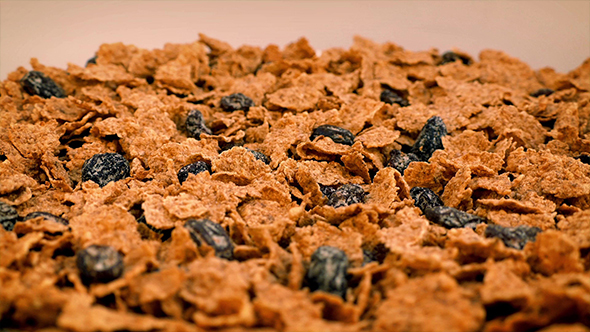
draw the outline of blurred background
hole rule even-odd
[[[409,50],[417,51],[437,47],[441,52],[456,47],[476,57],[482,49],[488,48],[501,50],[528,63],[534,69],[550,66],[563,73],[578,67],[590,54],[590,1],[251,1],[2,1],[0,3],[0,79],[4,80],[7,74],[20,66],[30,68],[29,59],[36,56],[42,64],[64,68],[71,62],[83,66],[102,43],[122,42],[149,49],[160,48],[167,42],[185,43],[197,40],[199,32],[227,42],[236,47],[246,44],[264,47],[271,43],[283,46],[305,35],[316,50],[334,47],[349,48],[355,33],[379,42],[391,41]]]

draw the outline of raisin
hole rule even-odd
[[[247,111],[250,109],[248,108],[255,106],[253,100],[241,93],[235,93],[228,96],[223,97],[220,102],[220,105],[223,110],[227,112],[232,112],[240,110]]]
[[[82,280],[86,283],[105,283],[119,278],[123,273],[124,268],[123,257],[120,253],[110,246],[98,245],[92,245],[77,253],[77,264]]]
[[[94,65],[98,64],[96,62],[97,56],[93,56],[92,58],[88,59],[85,66],[87,67],[91,64],[96,64]]]
[[[439,65],[441,65],[457,61],[461,61],[464,65],[468,65],[472,64],[472,61],[467,57],[463,56],[451,51],[447,51],[449,52],[445,52],[442,56],[442,60]]]
[[[341,186],[335,190],[328,196],[328,200],[327,204],[335,208],[352,205],[353,204],[360,203],[364,202],[365,192],[362,187],[356,184],[346,184]]]
[[[20,218],[17,211],[14,207],[3,202],[0,202],[0,223],[4,229],[8,231],[12,231],[16,222],[18,222]]]
[[[97,154],[85,161],[82,170],[82,180],[83,182],[91,180],[98,184],[101,187],[103,187],[112,181],[117,181],[126,178],[130,176],[130,166],[128,161],[122,156],[116,153],[106,153],[102,154]]]
[[[415,187],[410,190],[410,196],[414,199],[414,203],[416,207],[420,208],[423,214],[425,214],[426,209],[440,206],[444,206],[444,204],[438,195],[428,188],[419,187]]]
[[[197,220],[193,219],[189,219],[183,227],[187,228],[194,242],[199,246],[200,246],[204,243],[214,248],[216,255],[221,258],[230,259],[233,257],[233,245],[225,229],[220,225],[208,219]]]
[[[270,158],[264,154],[258,151],[247,148],[246,149],[254,155],[256,159],[261,161],[268,165],[269,163],[270,165]]]
[[[584,154],[581,155],[575,158],[576,159],[580,160],[580,162],[590,165],[590,155]]]
[[[493,237],[501,239],[507,247],[522,250],[525,246],[527,242],[535,242],[537,234],[541,232],[541,229],[537,227],[522,226],[512,227],[504,227],[499,225],[495,225],[491,224],[493,225],[488,225],[484,233],[485,237]]]
[[[211,135],[212,133],[210,129],[206,125],[202,113],[198,110],[192,110],[187,117],[185,123],[186,128],[190,136],[200,141],[200,136],[202,133]]]
[[[179,170],[177,174],[180,184],[181,184],[188,179],[189,174],[198,174],[202,172],[208,171],[211,172],[210,168],[208,164],[202,161],[197,161],[197,162],[187,165],[183,167]]]
[[[320,190],[323,194],[324,196],[328,197],[337,190],[336,189],[336,188],[332,186],[326,186],[319,184],[320,188]]]
[[[53,97],[60,98],[64,98],[66,95],[63,89],[58,85],[50,78],[41,72],[37,71],[30,71],[20,81],[21,85],[26,92],[31,95],[37,95],[43,98],[48,98]]]
[[[353,145],[355,137],[349,130],[335,126],[331,125],[322,125],[314,129],[310,137],[310,141],[314,141],[317,137],[322,136],[330,138],[336,143],[347,145]]]
[[[344,298],[348,284],[347,279],[348,259],[345,253],[341,250],[337,248],[329,246],[321,246],[313,253],[308,271],[306,277],[307,284],[311,291],[322,291],[340,296]]]
[[[364,249],[362,250],[363,254],[363,262],[362,264],[363,266],[369,263],[378,261],[373,252]]]
[[[407,154],[399,150],[392,150],[390,153],[390,157],[385,167],[391,167],[395,169],[403,175],[405,170],[411,162],[419,161],[418,157],[412,153]]]
[[[425,217],[432,222],[447,228],[457,228],[468,227],[475,228],[477,224],[485,222],[483,218],[451,207],[443,206],[438,206],[434,207],[427,207],[424,212]]]
[[[409,102],[405,99],[399,94],[394,91],[388,89],[384,89],[381,94],[380,96],[380,100],[388,104],[393,104],[395,103],[403,107],[408,106],[409,106]]]
[[[547,88],[542,88],[538,90],[529,94],[531,95],[529,96],[537,98],[543,95],[544,96],[548,96],[554,93],[555,91],[551,89]]]
[[[32,219],[39,217],[43,217],[46,220],[52,221],[58,223],[65,225],[69,225],[69,221],[68,220],[58,216],[56,216],[50,213],[46,212],[42,212],[38,211],[39,212],[34,212],[30,213],[23,218],[23,222],[24,221]]]
[[[433,116],[426,122],[414,144],[411,152],[417,156],[422,161],[428,161],[434,152],[435,150],[444,149],[442,142],[442,137],[447,135],[447,129],[441,117]]]

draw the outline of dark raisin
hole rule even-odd
[[[223,110],[227,112],[231,112],[240,110],[247,111],[250,109],[248,108],[255,106],[253,100],[241,93],[235,93],[228,96],[223,97],[220,102],[220,105]]]
[[[208,164],[202,161],[197,161],[197,162],[187,165],[183,167],[179,170],[177,176],[180,183],[181,184],[188,179],[189,174],[198,174],[202,172],[208,171],[211,172],[210,168]]]
[[[202,113],[198,110],[192,110],[187,117],[185,123],[186,128],[190,136],[198,140],[199,140],[202,133],[211,135],[212,133],[210,129],[206,125]]]
[[[56,216],[50,213],[46,212],[42,212],[38,211],[39,212],[34,212],[30,213],[23,218],[24,221],[32,219],[39,217],[43,217],[44,219],[58,223],[65,225],[69,225],[69,221],[68,220],[58,216]]]
[[[254,155],[256,159],[261,161],[268,165],[269,163],[270,165],[270,158],[264,154],[258,151],[247,148],[245,148],[249,151]]]
[[[20,81],[21,85],[26,92],[31,95],[37,95],[43,98],[48,98],[53,97],[60,98],[64,98],[66,95],[63,89],[58,85],[49,77],[38,71],[30,71]]]
[[[96,64],[94,65],[98,64],[96,62],[97,56],[93,56],[92,58],[88,59],[85,66],[87,67],[91,64]]]
[[[393,91],[388,89],[384,89],[381,94],[380,96],[380,100],[388,104],[393,104],[395,103],[403,107],[408,106],[409,106],[409,102],[405,99],[399,94]]]
[[[590,165],[590,155],[586,154],[583,154],[575,158],[581,161],[583,163]]]
[[[363,261],[362,265],[365,265],[369,263],[378,261],[373,252],[364,249],[362,250],[363,254]]]
[[[348,259],[346,254],[341,250],[337,248],[329,246],[321,246],[312,254],[308,272],[307,270],[306,281],[311,291],[322,291],[340,296],[345,297],[348,284],[347,279]]]
[[[92,245],[77,253],[77,264],[82,280],[86,283],[105,283],[119,278],[123,273],[124,268],[123,257],[119,252],[110,246],[98,245]]]
[[[472,60],[467,57],[463,56],[451,51],[447,51],[449,52],[445,52],[442,56],[442,60],[439,65],[441,65],[457,61],[461,61],[464,65],[468,65],[472,64]]]
[[[12,231],[16,222],[18,222],[20,218],[17,211],[14,207],[3,202],[0,202],[0,223],[4,229],[8,231]]]
[[[82,170],[82,181],[93,181],[101,187],[103,187],[112,181],[117,181],[126,178],[130,176],[130,166],[128,161],[122,156],[116,153],[106,153],[102,154],[97,154],[85,161]]]
[[[319,184],[320,188],[320,190],[323,194],[324,196],[328,197],[337,190],[336,189],[336,188],[332,186],[326,186]]]
[[[543,95],[544,96],[548,96],[554,93],[555,91],[551,89],[547,88],[542,88],[530,94],[531,97],[533,97],[537,98]]]
[[[328,200],[327,204],[335,208],[352,205],[353,204],[360,203],[364,202],[365,192],[362,187],[356,184],[345,184],[338,188],[328,196]]]
[[[184,227],[187,228],[194,242],[199,246],[200,246],[204,243],[214,248],[216,255],[221,258],[230,259],[233,257],[233,245],[225,229],[221,225],[207,219],[198,220],[190,219],[185,223]]]
[[[507,247],[522,250],[525,246],[527,242],[535,242],[537,234],[541,232],[541,229],[537,227],[522,226],[512,227],[504,227],[499,225],[495,225],[491,224],[493,225],[488,225],[484,233],[485,237],[493,237],[501,239]]]
[[[322,136],[330,138],[336,143],[347,145],[353,145],[355,137],[349,130],[339,127],[331,125],[322,125],[314,129],[310,137],[310,141],[314,141],[317,137]]]
[[[442,137],[447,136],[447,130],[442,118],[435,116],[429,119],[424,126],[414,144],[411,152],[417,156],[422,161],[428,161],[434,152],[435,150],[444,149],[442,141]]]
[[[414,201],[414,205],[419,208],[424,215],[426,209],[440,206],[444,206],[444,204],[438,195],[428,188],[419,187],[415,187],[410,190],[410,194]]]
[[[419,161],[418,157],[412,153],[407,154],[399,150],[392,150],[390,153],[390,157],[385,167],[391,167],[395,169],[403,175],[405,170],[411,162]]]
[[[485,222],[483,218],[451,207],[443,206],[438,206],[434,207],[427,207],[424,212],[425,217],[432,222],[447,228],[459,228],[466,227],[475,228],[477,224]]]

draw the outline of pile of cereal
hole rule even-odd
[[[32,72],[20,67],[0,84],[0,324],[1,328],[55,331],[201,331],[205,330],[308,331],[590,331],[590,58],[568,75],[546,68],[534,72],[524,63],[499,51],[482,50],[478,61],[458,50],[441,54],[435,49],[411,53],[392,43],[379,44],[356,36],[351,49],[330,49],[317,54],[303,38],[281,50],[276,46],[235,48],[203,35],[193,44],[172,44],[150,51],[119,43],[103,45],[84,68],[71,63],[66,70],[44,66],[32,58]]]

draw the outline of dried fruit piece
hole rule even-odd
[[[331,125],[322,125],[314,129],[310,137],[310,141],[314,141],[317,137],[322,136],[330,138],[336,143],[347,145],[353,145],[354,141],[354,136],[349,130],[339,127]]]
[[[451,51],[447,51],[449,52],[445,52],[442,56],[442,60],[439,65],[441,65],[457,61],[461,61],[464,65],[469,65],[473,62],[468,58]]]
[[[475,228],[477,224],[485,222],[483,218],[451,207],[443,206],[437,206],[435,207],[429,207],[425,209],[424,214],[427,219],[432,222],[447,228],[459,228],[466,227]]]
[[[208,219],[197,220],[193,219],[189,219],[183,227],[187,228],[194,242],[199,246],[200,246],[204,243],[214,248],[216,255],[221,258],[230,259],[233,257],[233,245],[225,229],[220,225]]]
[[[423,212],[421,213],[425,214],[427,209],[445,205],[438,195],[428,188],[419,187],[415,187],[410,190],[410,194],[414,201],[414,205],[419,208]]]
[[[324,196],[328,197],[337,190],[336,189],[336,188],[332,186],[327,186],[320,184],[319,183],[320,189]]]
[[[344,297],[345,296],[348,283],[346,278],[348,266],[348,258],[344,251],[334,247],[328,246],[321,246],[315,251],[311,257],[311,263],[306,275],[307,283],[311,291],[315,291],[319,290]]]
[[[250,107],[255,106],[253,100],[241,93],[235,93],[228,96],[223,97],[220,102],[220,105],[223,110],[227,112],[231,112],[241,110],[248,111]]]
[[[542,88],[538,90],[529,94],[531,95],[529,96],[537,98],[543,95],[544,96],[548,96],[554,93],[555,91],[551,89],[547,88]]]
[[[336,208],[364,202],[365,192],[362,187],[356,184],[345,184],[340,187],[329,194],[327,204]]]
[[[537,234],[541,232],[541,229],[537,227],[531,227],[522,225],[515,227],[504,227],[499,225],[495,225],[491,224],[493,225],[488,225],[484,233],[485,237],[493,237],[501,239],[507,247],[509,247],[521,250],[523,249],[527,242],[534,242],[536,238]]]
[[[256,159],[261,161],[268,165],[269,163],[270,165],[270,158],[264,154],[258,151],[247,148],[245,148],[249,151],[254,155]]]
[[[581,155],[575,158],[581,161],[583,163],[590,165],[590,155],[584,154]]]
[[[43,98],[49,98],[51,97],[62,98],[66,97],[65,91],[50,78],[45,75],[41,72],[37,71],[29,71],[20,81],[21,85],[25,91],[31,95],[37,95]]]
[[[390,153],[390,157],[385,167],[391,167],[395,169],[403,175],[405,170],[411,162],[420,161],[418,157],[415,154],[411,153],[406,154],[400,150],[392,150]]]
[[[96,55],[91,58],[87,60],[85,67],[89,67],[87,66],[91,64],[96,64],[97,55],[96,57]]]
[[[442,137],[447,136],[447,129],[442,119],[437,116],[432,116],[426,123],[422,129],[412,148],[412,153],[416,155],[421,161],[428,161],[435,150],[444,149],[442,141]]]
[[[30,213],[23,218],[23,222],[24,221],[32,219],[39,217],[42,217],[47,220],[53,221],[64,225],[69,225],[69,221],[68,220],[58,216],[56,216],[52,214],[51,213],[38,211],[39,212],[34,212]]]
[[[123,273],[124,268],[123,257],[120,253],[110,246],[98,245],[92,245],[77,253],[77,264],[82,280],[86,283],[105,283],[119,278]]]
[[[130,176],[130,166],[128,161],[122,156],[116,153],[105,153],[103,154],[96,154],[92,157],[84,162],[82,170],[82,180],[83,182],[91,180],[98,184],[101,187],[103,187],[112,181],[117,181],[126,178]]]
[[[381,94],[380,96],[380,100],[388,104],[393,104],[395,103],[403,107],[408,106],[409,106],[409,102],[405,99],[399,94],[394,91],[388,89],[384,89]]]
[[[200,139],[200,135],[203,133],[211,135],[212,133],[210,129],[206,125],[202,113],[198,110],[192,110],[187,117],[185,123],[186,128],[190,136],[198,140]]]
[[[210,168],[208,164],[202,161],[199,161],[185,166],[180,169],[177,174],[178,179],[181,185],[184,181],[186,181],[190,173],[191,174],[198,174],[202,172],[208,171],[211,172]]]
[[[0,202],[0,224],[4,229],[8,231],[12,231],[16,222],[18,222],[20,218],[17,211],[14,207],[3,202]]]

